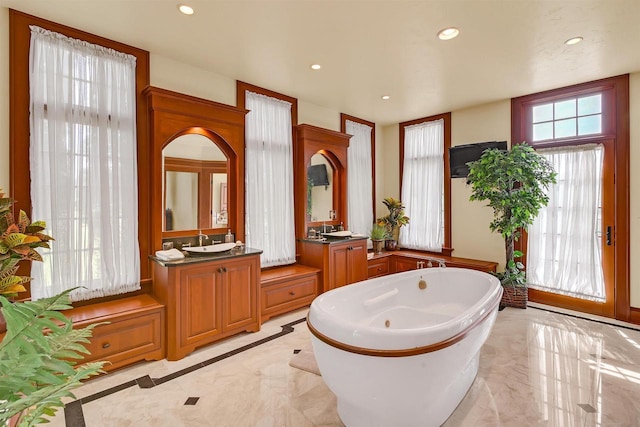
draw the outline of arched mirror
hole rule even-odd
[[[347,220],[347,201],[346,197],[347,169],[347,151],[350,135],[306,124],[296,125],[296,143],[294,147],[295,165],[295,177],[294,184],[296,201],[296,234],[299,239],[307,236],[309,227],[348,225]]]
[[[170,231],[227,228],[229,215],[229,203],[227,199],[228,165],[228,159],[215,142],[201,134],[185,134],[176,138],[164,147],[162,151],[162,157],[164,176],[163,231]]]
[[[307,214],[310,222],[329,221],[336,219],[336,210],[334,209],[333,192],[334,169],[328,159],[322,153],[315,153],[310,160],[310,164],[307,169],[307,183],[308,187],[307,196]]]

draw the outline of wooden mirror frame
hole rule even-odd
[[[294,185],[296,237],[305,239],[308,227],[325,224],[330,225],[338,225],[342,223],[348,230],[347,205],[347,151],[351,135],[306,124],[296,125],[296,139],[294,145]],[[334,169],[333,192],[333,208],[336,212],[336,220],[315,222],[308,221],[306,213],[307,199],[307,168],[310,164],[311,157],[317,153],[323,154],[331,164]]]
[[[233,213],[229,218],[227,229],[203,229],[202,232],[209,234],[225,232],[228,228],[236,235],[236,239],[245,241],[245,233],[244,179],[245,171],[244,132],[246,110],[150,86],[145,91],[149,104],[152,162],[151,174],[152,182],[151,224],[152,246],[153,251],[161,249],[163,237],[188,236],[198,234],[198,230],[187,230],[163,232],[163,184],[162,151],[165,146],[179,136],[192,133],[200,134],[215,142],[228,159],[228,181],[227,186],[229,211]]]

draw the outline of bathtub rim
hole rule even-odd
[[[502,285],[499,284],[497,293],[488,302],[483,313],[470,324],[452,336],[437,342],[428,344],[422,346],[400,349],[380,349],[358,346],[345,343],[330,337],[319,331],[312,323],[310,318],[311,314],[311,310],[307,313],[306,321],[309,331],[318,339],[328,345],[347,352],[361,355],[377,357],[401,357],[414,356],[434,352],[452,346],[465,338],[474,329],[482,324],[488,317],[497,312],[503,291]]]
[[[309,331],[318,339],[328,345],[344,351],[361,355],[379,357],[403,357],[414,356],[438,351],[453,345],[465,338],[470,332],[481,324],[491,315],[495,313],[495,309],[499,306],[500,299],[497,299],[482,316],[477,319],[467,327],[452,337],[446,339],[439,342],[419,347],[404,349],[375,349],[355,346],[338,341],[325,335],[317,330],[311,323],[307,313],[306,321]]]

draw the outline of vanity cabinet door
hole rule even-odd
[[[348,283],[353,283],[368,279],[367,278],[368,272],[367,251],[366,240],[360,240],[362,241],[355,242],[349,245],[349,250],[347,251],[348,261],[347,271],[349,276]]]
[[[331,274],[331,289],[367,279],[367,257],[366,240],[360,240],[358,241],[348,241],[344,243],[334,243],[330,245],[329,252],[329,262]]]
[[[342,243],[340,244],[331,244],[329,250],[329,267],[331,272],[330,275],[330,289],[332,289],[343,286],[349,283],[349,279],[350,277],[348,269],[349,261],[349,245]]]
[[[202,266],[193,266],[180,272],[179,288],[180,346],[186,346],[193,345],[221,333],[222,329],[221,281],[225,278],[218,272],[220,265],[207,263]]]
[[[248,259],[242,259],[225,262],[221,268],[224,276],[223,295],[223,299],[225,306],[223,312],[223,330],[239,328],[250,324],[256,321],[257,317],[258,307],[257,297],[258,293],[258,285],[255,279],[259,274],[258,257]]]

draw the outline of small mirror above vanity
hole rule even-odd
[[[336,213],[333,202],[334,194],[333,190],[334,170],[329,160],[322,153],[316,153],[311,158],[310,164],[307,169],[307,182],[308,186],[307,197],[307,216],[311,222],[324,221],[330,221],[336,219]]]
[[[227,228],[229,213],[227,196],[228,168],[228,160],[223,151],[214,142],[202,134],[184,134],[173,140],[164,147],[162,151],[164,178],[164,201],[163,210],[164,214],[163,231]]]

